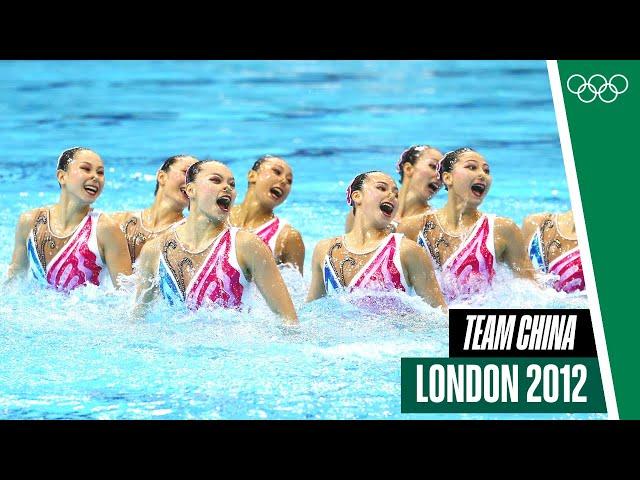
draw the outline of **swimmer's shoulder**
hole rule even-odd
[[[407,257],[410,258],[415,258],[421,256],[424,252],[423,248],[418,245],[415,241],[409,239],[404,235],[401,240],[400,247],[400,253],[403,258]]]
[[[436,211],[430,210],[427,212],[414,215],[402,218],[395,230],[398,233],[403,233],[406,237],[413,241],[417,239],[419,233],[422,229],[428,217],[429,217]]]
[[[519,243],[525,241],[523,232],[520,228],[511,218],[505,217],[500,217],[496,216],[494,223],[494,239],[496,248],[503,244],[503,239],[508,245],[515,241]]]
[[[287,223],[283,228],[280,235],[282,238],[284,243],[303,243],[302,236],[300,232],[289,223]]]
[[[18,221],[18,225],[28,224],[32,224],[36,219],[38,214],[44,211],[48,210],[49,206],[43,206],[26,211],[20,214]]]
[[[145,255],[159,256],[162,249],[168,238],[173,234],[172,229],[161,233],[157,236],[145,242],[141,252],[141,255],[147,254]]]
[[[102,213],[98,216],[97,227],[97,233],[99,242],[108,242],[113,241],[117,237],[122,236],[122,232],[120,223],[115,220],[110,214]]]
[[[262,250],[266,251],[270,253],[269,249],[264,242],[264,241],[253,232],[247,229],[239,228],[236,235],[236,244],[240,249],[244,249],[251,248],[255,251],[256,250]]]
[[[126,222],[130,218],[137,215],[138,212],[124,211],[119,212],[103,213],[101,217],[107,216],[109,217],[120,226]]]
[[[523,228],[526,226],[533,226],[537,227],[541,225],[544,220],[551,215],[547,212],[539,212],[541,213],[536,213],[529,215],[524,218],[523,224]]]
[[[254,233],[246,229],[238,228],[235,238],[235,254],[239,265],[247,277],[250,278],[252,265],[258,265],[262,262],[275,262],[274,258],[270,249],[261,238]]]
[[[540,227],[545,219],[549,217],[550,214],[547,212],[542,212],[529,215],[523,220],[522,231],[525,237],[527,238],[531,237],[536,230]]]
[[[153,271],[157,270],[163,246],[171,233],[171,231],[160,233],[157,237],[155,237],[145,242],[139,255],[135,263],[138,268],[143,268],[144,270]]]
[[[436,211],[437,210],[426,210],[428,211],[401,218],[403,219],[399,220],[399,225],[405,222],[409,224],[414,224],[422,226],[426,222],[427,218],[432,218]]]
[[[338,236],[336,237],[332,237],[323,239],[318,242],[314,250],[313,257],[313,261],[316,262],[316,261],[321,262],[327,254],[330,248],[338,241],[343,237]]]
[[[42,212],[47,211],[52,207],[50,206],[44,206],[31,209],[20,214],[17,224],[17,230],[18,234],[26,239],[30,231],[33,227],[37,218]]]

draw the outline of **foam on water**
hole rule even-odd
[[[0,326],[0,358],[5,359],[0,380],[0,412],[4,418],[424,418],[399,413],[399,358],[448,356],[448,323],[445,314],[404,293],[385,294],[404,306],[405,316],[365,312],[353,305],[370,291],[351,295],[335,295],[304,305],[307,282],[293,269],[284,269],[283,273],[301,318],[299,327],[285,327],[269,310],[262,299],[255,298],[242,311],[204,310],[193,313],[157,300],[144,321],[133,321],[129,315],[134,298],[133,290],[101,292],[93,285],[64,295],[49,289],[41,290],[26,282],[8,287],[0,312],[4,320]],[[540,308],[563,306],[585,308],[585,297],[541,290],[528,282],[515,280],[501,267],[493,291],[465,305],[508,306],[514,298]]]

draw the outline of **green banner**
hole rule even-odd
[[[597,358],[402,358],[401,363],[401,413],[605,413],[606,409]]]
[[[638,199],[638,178],[635,174],[638,164],[635,141],[639,132],[637,114],[640,110],[640,61],[566,61],[558,61],[559,71],[590,249],[619,415],[620,419],[640,419],[640,390],[635,369],[639,362],[637,345],[640,337],[640,323],[632,300],[637,297],[637,284],[638,261],[634,253],[618,260],[611,253],[635,248],[633,243],[628,244],[621,232],[631,235],[636,231],[634,214]]]

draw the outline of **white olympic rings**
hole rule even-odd
[[[628,78],[621,74],[615,74],[609,80],[604,76],[600,74],[594,74],[587,80],[581,74],[573,74],[568,79],[566,85],[569,92],[573,93],[584,103],[592,103],[597,97],[604,103],[611,103],[616,100],[618,96],[626,92],[629,86]],[[574,78],[580,79],[582,83],[576,88],[572,87],[571,83]],[[613,98],[608,98],[608,95],[601,95],[608,90],[614,94]],[[614,80],[618,78],[622,79],[615,85]],[[582,94],[586,91],[588,91],[586,96]],[[594,85],[592,81],[597,80]],[[624,87],[621,86],[624,81]],[[599,86],[601,79],[602,83]]]

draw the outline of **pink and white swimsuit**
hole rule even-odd
[[[405,280],[400,258],[400,247],[403,234],[394,233],[385,237],[372,256],[351,280],[348,285],[345,285],[342,269],[345,262],[350,262],[348,249],[346,258],[340,262],[340,266],[335,265],[332,253],[334,249],[343,247],[345,241],[341,238],[337,240],[327,254],[323,263],[323,276],[326,293],[338,290],[345,289],[352,291],[356,289],[366,289],[382,291],[400,290],[405,292],[409,290]]]
[[[577,244],[577,240],[568,238],[562,235],[558,228],[558,215],[548,214],[534,233],[528,245],[528,253],[534,267],[543,272],[555,275],[557,279],[553,282],[553,286],[558,292],[562,291],[568,293],[584,290],[585,285],[580,254]],[[569,248],[552,261],[548,261],[550,247],[561,250]]]
[[[548,272],[559,277],[553,284],[554,288],[558,291],[562,291],[569,293],[585,289],[585,285],[580,254],[578,247],[575,248],[561,255],[549,263]]]
[[[83,219],[59,251],[47,262],[45,248],[52,250],[56,249],[56,243],[66,239],[55,236],[50,230],[49,210],[42,210],[38,214],[26,243],[30,270],[33,276],[40,281],[49,285],[60,291],[69,291],[88,283],[100,285],[105,266],[101,258],[97,241],[97,225],[100,212],[90,211]]]
[[[277,238],[288,223],[276,216],[264,224],[254,229],[253,230],[256,235],[263,240],[264,243],[268,245],[274,255],[275,253]]]
[[[483,214],[477,221],[468,237],[462,241],[458,247],[441,266],[440,266],[439,243],[446,235],[440,226],[441,233],[440,238],[435,242],[427,236],[427,231],[436,229],[433,221],[427,221],[418,238],[418,242],[430,255],[439,268],[439,278],[442,291],[448,302],[462,295],[466,296],[483,291],[490,286],[495,275],[495,269],[496,259],[494,241],[494,230],[495,214]]]
[[[188,252],[180,243],[176,236],[175,229],[168,236],[163,245],[159,265],[160,293],[170,304],[183,303],[191,310],[196,310],[207,304],[220,306],[226,308],[239,308],[242,304],[242,299],[246,288],[249,284],[238,263],[236,252],[236,238],[239,228],[233,227],[226,229],[217,236],[209,247],[202,252],[196,253]],[[185,284],[185,267],[193,273],[189,282]],[[209,252],[199,266],[198,255],[204,255],[208,248]]]

